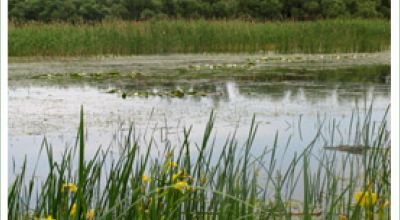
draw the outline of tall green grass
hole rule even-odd
[[[31,23],[19,25],[9,23],[9,56],[83,56],[112,54],[117,55],[150,54],[185,53],[230,53],[270,51],[285,53],[324,53],[347,52],[372,52],[390,49],[390,22],[386,20],[352,20],[328,20],[297,22],[278,22],[256,23],[237,20],[229,21],[207,21],[203,20],[187,21],[181,20],[159,21],[133,22],[122,21],[75,25],[58,23],[54,24]]]
[[[334,121],[327,128],[321,125],[312,142],[297,154],[292,157],[278,155],[277,151],[286,146],[278,146],[278,133],[272,146],[268,147],[260,154],[256,155],[252,153],[254,139],[257,132],[257,123],[254,117],[243,146],[239,144],[233,133],[222,146],[214,146],[213,131],[215,116],[212,112],[200,143],[192,143],[190,138],[191,128],[184,129],[182,145],[173,148],[169,142],[156,150],[163,151],[165,156],[160,158],[150,156],[152,151],[157,149],[152,138],[145,146],[140,144],[132,128],[118,149],[118,157],[111,157],[111,148],[98,150],[93,157],[84,160],[84,127],[82,110],[76,146],[65,150],[61,160],[54,161],[51,146],[44,140],[43,145],[49,164],[49,174],[40,180],[35,177],[36,171],[31,175],[26,173],[26,162],[9,187],[8,204],[8,218],[17,220],[51,216],[55,219],[88,219],[86,213],[93,208],[95,215],[94,219],[114,220],[119,219],[293,219],[297,217],[304,219],[337,219],[341,214],[349,219],[390,219],[390,204],[385,203],[390,200],[390,150],[385,150],[390,139],[386,115],[379,124],[371,119],[371,110],[362,117],[356,113],[352,117],[347,135],[351,143],[364,145],[366,149],[373,146],[375,150],[365,150],[362,155],[346,155],[323,152],[319,155],[315,149],[318,145],[329,145],[337,134],[338,123]],[[377,200],[372,206],[362,206],[361,202],[354,202],[354,196],[358,191],[376,193]],[[76,192],[66,189],[62,190],[65,183],[76,183],[78,188]],[[295,191],[302,188],[303,200],[296,200]],[[327,129],[331,136],[327,136],[321,131]],[[75,215],[70,214],[77,203]],[[279,166],[284,159],[286,166]],[[221,151],[217,153],[217,147],[221,147]],[[146,174],[150,179],[143,178]]]

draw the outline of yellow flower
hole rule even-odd
[[[339,220],[347,220],[347,216],[342,214],[339,215]]]
[[[175,162],[169,162],[168,165],[169,168],[174,168],[178,167],[178,164]]]
[[[173,174],[172,179],[175,183],[175,180],[182,175],[183,171],[181,170],[182,171],[177,172],[179,173]]]
[[[94,218],[94,213],[95,215],[94,210],[95,209],[90,209],[86,214],[86,218],[89,220],[93,220]]]
[[[374,205],[376,203],[377,197],[376,193],[370,192],[357,192],[355,195],[355,201],[362,207]]]
[[[142,177],[142,181],[143,183],[147,183],[150,182],[150,178],[148,176],[144,175]]]
[[[77,186],[75,184],[71,183],[67,184],[63,184],[61,191],[64,192],[64,190],[68,190],[72,192],[77,192]]]
[[[70,211],[70,215],[71,217],[75,216],[76,212],[76,207],[77,209],[76,205],[77,207],[76,203],[74,203]]]
[[[53,215],[48,215],[47,218],[36,218],[36,217],[33,219],[38,220],[56,220],[51,216]]]
[[[192,179],[193,179],[193,177],[189,175],[185,170],[183,173],[183,178]]]
[[[183,191],[185,189],[190,189],[190,187],[187,182],[183,181],[179,181],[181,182],[178,182],[174,184],[174,188],[180,191]]]

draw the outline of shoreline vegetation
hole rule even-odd
[[[104,149],[100,148],[92,157],[85,156],[85,133],[82,108],[79,129],[75,146],[67,147],[59,160],[55,158],[51,144],[44,138],[41,152],[49,163],[49,174],[40,178],[36,177],[37,167],[32,174],[28,173],[26,160],[17,172],[9,189],[8,199],[9,219],[23,220],[28,219],[104,219],[108,220],[127,219],[292,219],[296,217],[303,219],[390,219],[390,150],[386,150],[390,141],[390,133],[387,118],[390,111],[389,106],[380,123],[371,118],[372,104],[369,109],[354,111],[346,136],[349,146],[362,146],[366,149],[373,147],[373,151],[363,150],[360,155],[346,154],[318,149],[331,144],[337,135],[342,135],[336,128],[340,122],[322,122],[311,143],[292,157],[277,153],[282,146],[278,146],[278,132],[275,136],[274,144],[265,148],[259,155],[253,155],[252,151],[258,125],[254,116],[246,139],[243,145],[239,145],[234,131],[222,146],[215,146],[214,128],[215,116],[212,112],[206,125],[201,143],[192,143],[191,138],[191,127],[182,130],[182,145],[173,145],[167,141],[165,146],[157,145],[155,137],[143,144],[132,127],[117,147],[119,156],[114,159],[111,147]],[[287,167],[280,164],[284,157],[287,162]],[[295,195],[296,190],[303,190],[301,195]],[[159,156],[153,157],[151,152],[159,152]],[[324,134],[329,126],[328,135]]]
[[[390,50],[390,1],[376,0],[251,0],[128,0],[106,1],[80,0],[9,0],[8,54],[11,58],[9,82],[13,85],[67,85],[85,83],[89,85],[107,85],[103,91],[123,98],[154,96],[180,98],[187,97],[220,96],[208,82],[222,80],[277,82],[299,81],[322,82],[348,82],[361,84],[390,82]],[[83,106],[80,111],[79,126],[74,143],[64,147],[60,156],[55,152],[56,148],[44,137],[35,165],[28,159],[13,164],[8,191],[8,218],[17,220],[40,219],[54,220],[183,219],[325,219],[329,220],[366,219],[390,219],[391,160],[390,143],[390,105],[379,120],[372,114],[374,107],[372,102],[369,107],[353,109],[349,123],[334,118],[320,121],[319,113],[314,124],[316,130],[308,144],[291,149],[292,135],[281,143],[282,131],[278,129],[270,141],[258,131],[260,123],[255,114],[244,136],[235,128],[226,136],[217,136],[216,116],[212,110],[201,135],[192,126],[180,128],[178,140],[160,140],[154,133],[148,138],[132,126],[115,142],[90,154],[87,143],[88,131],[85,126]],[[260,88],[256,93],[262,95],[280,88]],[[154,91],[151,86],[165,84],[165,89]],[[300,126],[301,114],[298,123],[299,135],[308,131]],[[195,91],[192,85],[197,82],[203,86]],[[38,165],[43,159],[48,166]],[[179,89],[171,89],[175,82]]]
[[[241,20],[184,20],[148,21],[108,21],[90,24],[50,23],[33,22],[20,24],[14,23],[9,23],[9,57],[40,56],[66,57],[70,56],[131,55],[190,53],[265,53],[269,52],[284,53],[353,53],[386,51],[390,49],[390,21],[383,19],[351,19],[345,20],[289,21],[257,22],[252,22]]]
[[[61,21],[71,23],[88,22],[90,23],[114,19],[125,20],[184,19],[239,19],[259,21],[274,20],[305,20],[328,19],[343,18],[341,19],[358,18],[381,18],[390,19],[390,1],[384,0],[116,0],[112,1],[94,0],[9,0],[9,19],[16,22],[37,21],[44,22]]]
[[[141,72],[137,71],[129,72],[121,72],[117,71],[107,72],[82,72],[52,73],[11,75],[8,80],[18,82],[23,81],[43,83],[43,81],[54,85],[61,84],[78,84],[82,83],[105,84],[114,83],[120,86],[125,85],[121,81],[125,80],[129,82],[132,80],[146,84],[162,85],[167,82],[186,82],[190,81],[192,83],[210,80],[214,80],[224,81],[228,80],[243,81],[250,81],[257,80],[273,82],[292,81],[337,82],[379,83],[384,84],[390,82],[390,65],[384,65],[352,66],[351,67],[314,69],[300,68],[270,67],[267,69],[251,70],[248,64],[232,67],[233,64],[225,65],[203,65],[189,66],[183,69],[165,71],[161,74],[156,71],[147,71]]]

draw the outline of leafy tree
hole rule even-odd
[[[129,16],[128,19],[134,19],[136,20],[141,18],[141,13],[146,9],[150,9],[150,10],[154,8],[154,5],[152,1],[150,0],[124,0],[123,4],[128,11],[129,12]]]
[[[173,0],[162,0],[161,5],[161,11],[165,14],[171,17],[175,17],[176,15],[177,10],[176,7],[177,6],[175,1]]]
[[[274,19],[281,18],[282,11],[283,7],[283,4],[278,0],[261,0],[260,3],[259,16],[263,18]]]
[[[120,4],[113,4],[110,8],[110,17],[114,18],[123,19],[129,19],[130,17],[130,15],[128,9],[124,6],[126,5]]]
[[[38,21],[44,22],[63,21],[75,23],[80,21],[89,22],[93,22],[100,21],[106,18],[130,20],[148,19],[175,18],[181,17],[186,18],[222,19],[231,18],[245,18],[263,20],[275,20],[288,19],[299,20],[327,18],[350,17],[375,18],[390,18],[390,0],[9,0],[9,19],[15,22]]]
[[[195,18],[199,16],[201,11],[200,5],[198,1],[194,0],[177,0],[177,14],[185,18]]]
[[[361,2],[357,2],[357,10],[356,15],[357,15],[364,18],[378,17],[379,14],[377,10],[377,2],[375,1],[359,1]]]
[[[105,16],[107,12],[107,9],[101,5],[96,3],[95,0],[88,0],[84,4],[83,3],[79,9],[79,12],[81,16],[82,16],[84,20],[92,22],[93,21],[98,21],[102,20]]]
[[[348,13],[345,2],[342,0],[322,0],[321,2],[322,16],[326,18],[334,18],[348,16]]]
[[[239,3],[238,8],[239,6],[239,11],[248,16],[256,18],[269,19],[275,18],[276,19],[281,17],[281,12],[282,14],[283,5],[280,0],[240,0]]]
[[[151,19],[151,18],[155,17],[155,12],[153,10],[149,9],[145,9],[141,12],[140,19],[145,20]]]
[[[19,0],[10,0],[9,5],[9,18],[14,21],[21,22],[26,20],[25,16],[26,8],[26,4],[23,2]]]
[[[390,11],[391,5],[391,1],[389,0],[381,0],[379,3],[378,10],[385,18],[389,18],[390,19],[391,12]]]
[[[316,18],[321,17],[320,14],[321,8],[320,10],[320,5],[319,0],[305,0],[303,3],[302,7],[304,11],[305,15],[304,13],[303,17],[310,18]]]
[[[232,9],[227,2],[222,1],[218,1],[211,5],[211,11],[212,17],[217,18],[227,18],[232,16],[233,11]]]

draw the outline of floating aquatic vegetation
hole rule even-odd
[[[173,90],[169,92],[170,96],[176,97],[180,98],[184,96],[185,94],[182,90],[178,89],[174,90]]]
[[[205,92],[194,91],[191,91],[187,92],[187,95],[196,96],[207,96],[207,93]]]
[[[125,99],[127,95],[127,93],[123,92],[121,96],[122,96],[123,99]]]
[[[105,93],[107,93],[114,94],[112,93],[117,93],[122,92],[118,89],[111,89]]]
[[[278,56],[272,56],[266,57],[267,56],[261,58],[262,61],[275,61],[286,60],[286,58]]]
[[[206,70],[224,70],[240,68],[244,68],[247,66],[243,64],[229,63],[219,63],[217,64],[212,64],[194,65],[190,65],[189,64],[188,69],[197,70],[195,71]]]
[[[357,154],[361,155],[369,151],[375,151],[379,152],[384,153],[388,150],[390,150],[390,148],[377,148],[368,146],[360,145],[340,145],[336,146],[327,146],[323,148],[326,150],[338,151],[352,154]]]
[[[137,83],[144,84],[153,83],[166,84],[182,80],[209,80],[213,79],[224,80],[228,79],[247,80],[251,79],[255,80],[282,81],[298,80],[319,81],[327,81],[338,82],[342,81],[349,82],[369,82],[388,83],[390,80],[390,65],[345,66],[340,68],[334,67],[325,67],[317,66],[311,67],[303,65],[302,60],[300,65],[294,66],[287,66],[283,65],[277,66],[270,66],[268,62],[260,59],[249,60],[244,63],[238,63],[195,65],[190,65],[185,68],[169,69],[164,72],[144,72],[140,71],[122,72],[86,73],[61,73],[37,74],[30,76],[12,79],[14,80],[20,79],[29,80],[43,80],[43,82],[53,82],[57,83],[70,82],[78,83],[87,82],[124,83],[122,84]],[[316,59],[308,59],[306,62],[310,64],[320,62]],[[323,55],[327,62],[332,62],[326,57],[335,57],[332,55]],[[288,59],[283,59],[275,62],[292,62]]]
[[[147,98],[151,96],[170,97],[178,98],[182,98],[186,96],[199,97],[205,97],[209,95],[210,93],[202,91],[192,91],[194,90],[189,91],[185,91],[181,89],[177,89],[160,91],[125,91],[122,89],[118,89],[114,88],[107,91],[106,92],[106,93],[113,94],[120,94],[123,99],[127,98],[128,97],[142,97]]]
[[[81,78],[87,75],[85,74],[87,73],[72,73],[68,74],[68,77],[75,78]]]
[[[140,72],[136,72],[134,71],[130,73],[130,77],[133,78],[139,78],[143,77],[143,74]]]

